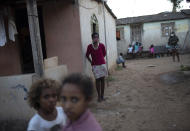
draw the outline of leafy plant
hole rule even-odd
[[[186,66],[182,65],[180,66],[181,70],[182,71],[190,71],[190,66]]]
[[[115,69],[117,71],[119,71],[123,69],[124,68],[118,65],[117,66]]]
[[[172,12],[176,12],[176,9],[179,8],[180,8],[180,3],[184,0],[168,0],[173,4],[173,8]]]
[[[108,75],[110,76],[106,77],[106,81],[114,81],[115,80],[112,76]]]

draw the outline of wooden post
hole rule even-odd
[[[43,58],[41,44],[41,39],[40,34],[39,23],[37,9],[37,4],[36,0],[26,0],[27,8],[27,12],[28,16],[29,26],[31,42],[33,57],[35,72],[36,73],[41,77],[42,77],[44,73],[43,70]]]

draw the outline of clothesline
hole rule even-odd
[[[17,30],[15,22],[12,16],[11,15],[10,10],[12,10],[8,7],[0,11],[0,46],[4,46],[5,45],[7,41],[6,30],[3,16],[6,15],[8,15],[8,35],[9,39],[13,41],[14,43],[15,41],[15,34],[19,33],[17,31]]]

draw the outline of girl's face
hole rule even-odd
[[[64,87],[62,87],[60,98],[61,100],[62,106],[67,116],[71,121],[72,122],[73,122],[79,119],[80,116],[85,112],[88,105],[88,101],[86,100],[84,95],[81,91],[77,85],[73,84],[65,84]]]
[[[98,35],[94,35],[92,39],[93,43],[94,44],[100,43],[99,42],[99,36]]]
[[[45,89],[43,89],[41,94],[39,104],[40,102],[40,110],[41,110],[48,113],[52,113],[54,110],[56,105],[57,99],[57,93],[55,89],[47,88]]]

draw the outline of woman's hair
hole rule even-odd
[[[42,91],[45,89],[51,88],[56,90],[57,92],[60,87],[60,85],[57,81],[49,79],[43,79],[41,80],[40,80],[36,82],[33,84],[32,85],[29,91],[28,96],[28,102],[30,106],[37,110],[41,109],[40,108],[40,102],[39,104],[41,93],[42,95]]]
[[[90,36],[93,38],[95,37],[93,36],[98,36],[99,38],[99,34],[95,32]]]
[[[74,73],[69,75],[62,81],[62,85],[59,92],[61,92],[61,89],[65,87],[63,86],[66,84],[72,84],[77,85],[85,97],[86,100],[91,100],[93,95],[93,83],[91,78],[83,74],[79,73]]]

